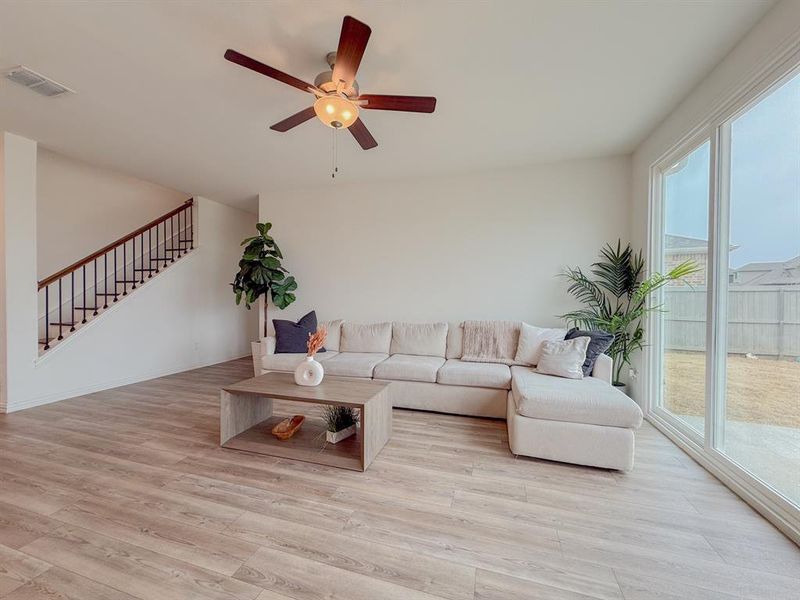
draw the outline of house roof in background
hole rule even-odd
[[[708,240],[699,238],[669,234],[665,234],[664,239],[664,248],[668,251],[676,251],[681,250],[688,251],[690,250],[707,252],[708,248]]]
[[[51,150],[168,186],[252,209],[255,193],[330,184],[331,131],[314,119],[283,135],[267,127],[311,104],[312,97],[223,60],[224,51],[231,47],[309,82],[325,68],[324,54],[336,48],[343,15],[350,14],[372,26],[372,35],[357,78],[363,93],[434,95],[439,99],[434,115],[364,110],[364,120],[380,144],[375,150],[361,151],[346,132],[339,132],[339,182],[426,176],[576,158],[629,154],[774,4],[771,0],[683,2],[613,2],[545,0],[497,3],[408,1],[404,2],[335,1],[325,2],[147,2],[90,3],[0,2],[0,70],[23,64],[77,90],[77,94],[48,99],[0,79],[0,127],[36,140]]]

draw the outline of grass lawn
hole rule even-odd
[[[793,360],[748,359],[742,356],[729,356],[727,372],[727,419],[732,420],[800,428],[800,363]],[[665,407],[675,414],[703,416],[705,399],[704,393],[705,379],[704,354],[689,352],[666,352],[665,357]]]

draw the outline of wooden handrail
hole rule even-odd
[[[116,247],[120,246],[153,227],[169,219],[184,210],[189,206],[193,205],[193,198],[190,198],[180,206],[148,223],[145,225],[109,244],[97,251],[49,276],[38,282],[38,288],[39,290],[78,269],[109,252]]]

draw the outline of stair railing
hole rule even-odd
[[[51,348],[51,342],[64,339],[65,327],[68,333],[76,330],[76,325],[85,324],[89,318],[108,308],[110,299],[113,304],[157,273],[194,248],[193,209],[193,199],[189,199],[180,206],[72,264],[38,282],[38,290],[44,305],[44,338],[38,341],[45,351]],[[51,295],[57,296],[56,306],[52,310]],[[58,334],[50,331],[57,326]],[[65,321],[65,312],[70,317]]]

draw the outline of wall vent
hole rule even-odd
[[[67,93],[75,93],[75,91],[44,76],[24,66],[19,65],[6,72],[5,77],[11,81],[24,86],[33,91],[41,95],[48,97],[55,97],[63,95]]]

